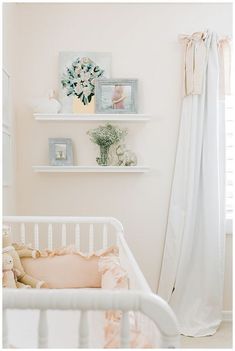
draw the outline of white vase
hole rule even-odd
[[[42,99],[37,102],[36,106],[34,106],[34,112],[37,113],[43,113],[58,114],[61,109],[61,105],[59,101],[55,98],[55,94],[54,90],[50,90],[49,93],[48,98]]]

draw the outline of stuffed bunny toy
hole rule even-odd
[[[38,288],[45,287],[46,285],[44,281],[41,281],[35,278],[30,276],[25,272],[23,267],[21,263],[20,257],[34,257],[34,258],[38,257],[38,253],[37,250],[33,250],[23,245],[17,245],[12,243],[8,230],[5,228],[3,232],[3,253],[6,253],[12,257],[13,261],[13,268],[18,272],[17,283],[17,287],[21,288],[29,286],[33,288]],[[19,249],[19,253],[18,253],[17,249]]]
[[[2,258],[2,274],[3,272],[2,280],[2,284],[4,288],[16,288],[16,280],[15,273],[17,273],[13,271],[13,259],[9,254],[5,253],[3,253]],[[19,275],[19,272],[18,273]]]

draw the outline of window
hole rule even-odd
[[[235,122],[233,108],[233,96],[229,95],[231,96],[226,96],[225,103],[225,117],[226,125],[225,123],[226,139],[226,211],[227,227],[227,231],[232,232],[232,222],[234,211],[234,182],[235,170],[234,165],[235,159],[234,155],[235,151],[235,144],[234,140],[235,136]]]

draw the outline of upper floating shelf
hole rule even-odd
[[[110,121],[141,122],[146,122],[150,120],[150,115],[144,114],[66,114],[62,113],[54,114],[44,114],[34,113],[34,116],[35,120],[44,121]]]
[[[32,167],[35,172],[52,173],[88,173],[92,172],[93,173],[108,173],[106,172],[112,173],[116,172],[121,173],[144,173],[149,172],[150,167],[144,166],[53,166],[42,165],[38,166],[32,166]]]

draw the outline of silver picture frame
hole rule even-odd
[[[95,112],[102,114],[133,114],[137,113],[137,95],[138,79],[97,79],[95,88],[96,98],[95,102],[96,104]]]
[[[55,166],[69,166],[73,165],[73,156],[72,139],[68,138],[49,138],[49,157],[50,165]]]

